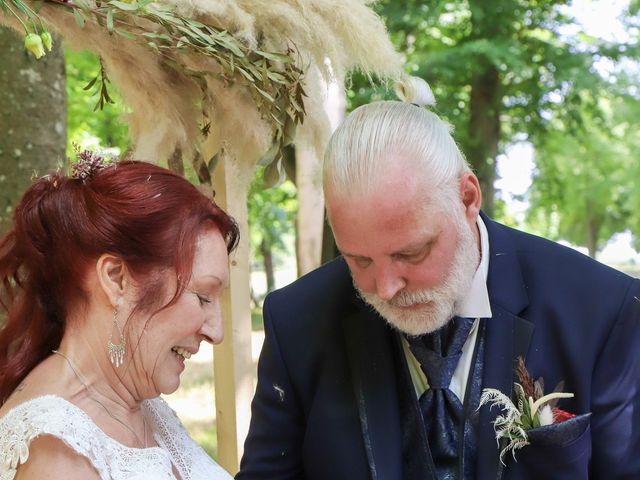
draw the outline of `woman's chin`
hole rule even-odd
[[[160,394],[166,395],[170,395],[176,392],[180,385],[180,381],[179,377],[174,381],[168,381],[168,379],[160,386],[159,391],[160,389]]]

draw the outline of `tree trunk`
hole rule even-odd
[[[470,145],[467,152],[467,157],[479,180],[483,196],[483,210],[491,216],[494,210],[494,183],[496,179],[496,160],[500,135],[500,120],[499,116],[501,100],[499,73],[494,65],[488,65],[483,74],[474,78],[471,86],[469,136]]]
[[[274,272],[272,251],[270,245],[263,239],[260,245],[260,250],[263,258],[263,262],[266,279],[267,287],[267,293],[273,291],[275,288],[275,279]]]
[[[23,37],[14,31],[0,26],[0,86],[0,133],[0,209],[0,231],[7,231],[14,206],[35,175],[42,176],[57,166],[65,165],[66,137],[66,83],[64,58],[60,37],[54,37],[54,49],[38,61],[23,48]]]

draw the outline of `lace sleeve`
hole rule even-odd
[[[95,425],[78,413],[82,411],[59,397],[45,395],[19,405],[8,412],[4,417],[0,418],[0,480],[12,480],[15,476],[19,465],[24,463],[28,460],[30,443],[36,438],[42,435],[52,435],[64,441],[70,448],[89,459],[102,478],[108,479],[108,466],[100,452],[101,446],[91,427]]]
[[[30,443],[36,438],[42,435],[51,435],[61,440],[74,451],[87,458],[103,480],[129,480],[138,479],[175,480],[172,470],[171,460],[167,452],[157,447],[138,449],[125,446],[105,434],[86,413],[73,404],[60,397],[50,395],[33,399],[17,406],[0,419],[0,480],[11,480],[15,477],[18,467],[28,460]]]
[[[169,453],[173,463],[183,480],[232,480],[231,476],[221,467],[211,459],[205,451],[192,439],[174,411],[170,408],[166,402],[159,397],[145,402],[149,417],[154,424],[155,438],[159,445]]]

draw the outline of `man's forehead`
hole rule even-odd
[[[426,209],[414,204],[408,205],[404,209],[382,208],[372,208],[366,205],[343,204],[335,210],[330,220],[338,248],[341,252],[355,256],[369,256],[373,251],[390,255],[409,252],[435,239],[442,228],[443,217],[441,213],[432,214]]]

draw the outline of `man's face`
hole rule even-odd
[[[412,175],[383,180],[374,194],[364,198],[347,198],[327,193],[327,206],[336,241],[349,266],[355,286],[364,300],[394,327],[410,335],[419,335],[439,329],[453,316],[456,305],[468,291],[479,260],[476,220],[477,214],[461,202],[451,206],[451,212],[444,213],[429,207],[424,188]]]

